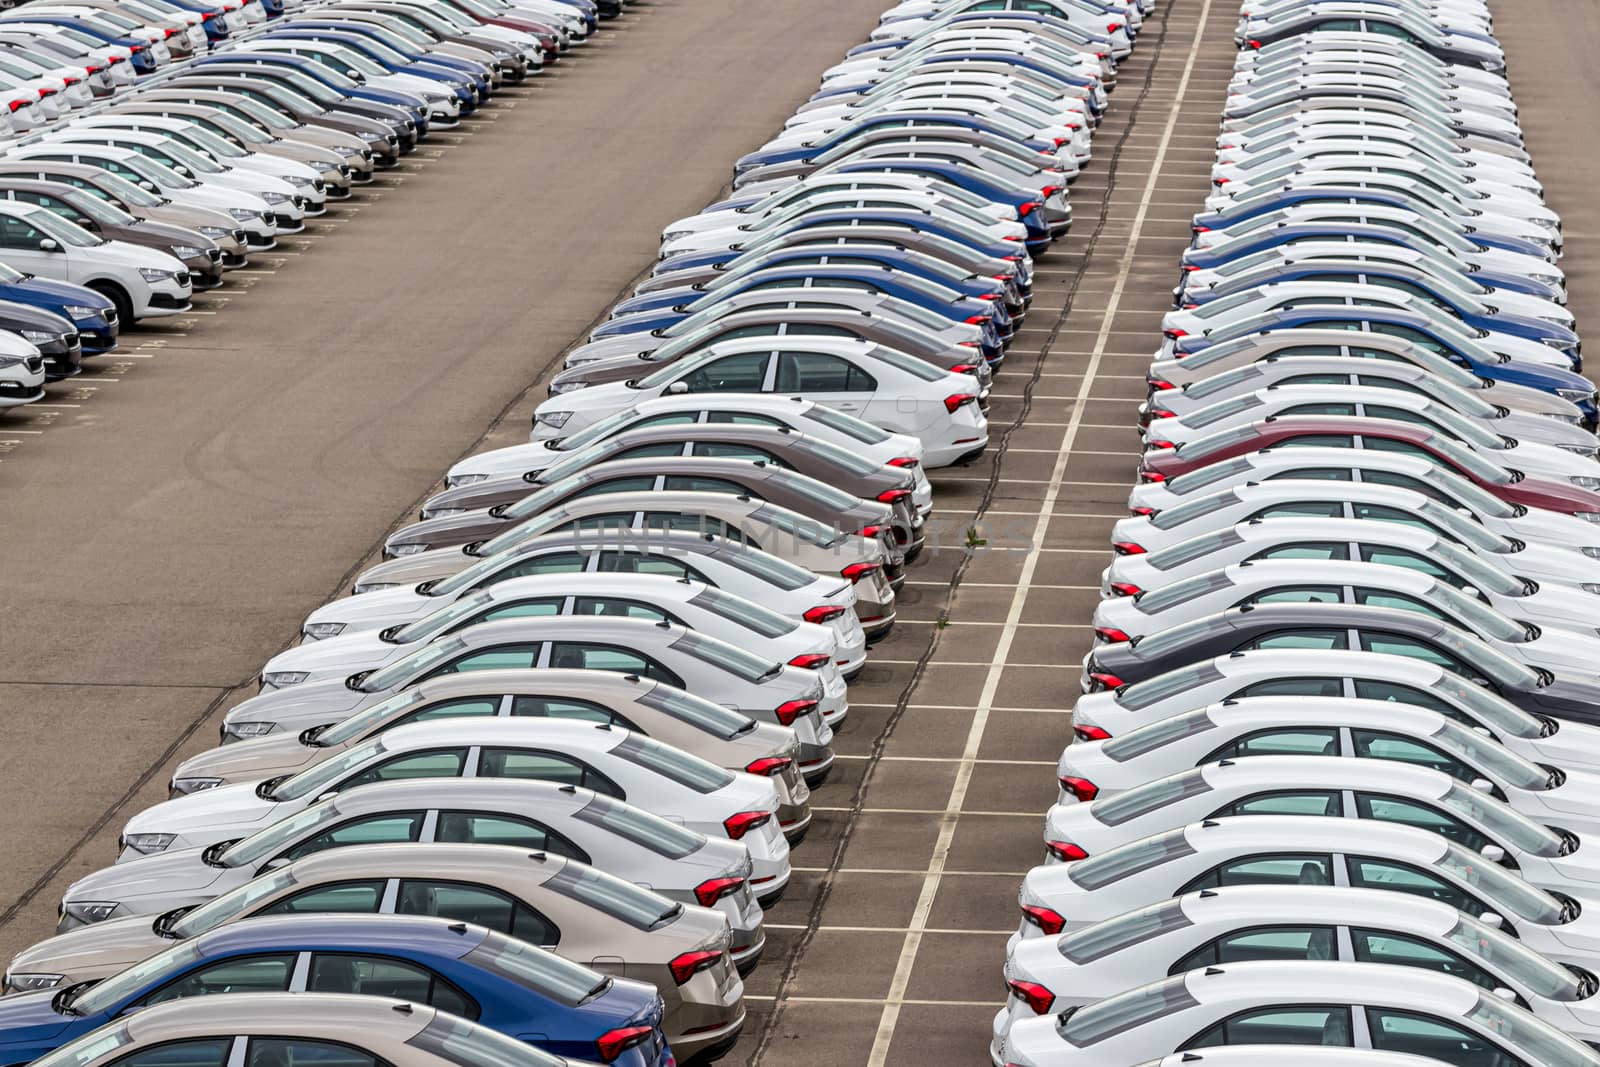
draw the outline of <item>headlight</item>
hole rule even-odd
[[[1582,476],[1575,476],[1568,479],[1571,483],[1579,486],[1583,488],[1593,490],[1600,489],[1600,477]]]
[[[178,836],[171,833],[138,833],[124,836],[123,845],[141,854],[152,854],[161,852],[167,849]],[[72,909],[70,905],[68,909],[69,915]],[[114,908],[114,904],[107,907]]]
[[[213,777],[206,778],[174,778],[170,784],[170,789],[173,794],[180,795],[188,795],[202,791],[216,788],[222,784],[222,779]]]
[[[370,131],[362,131],[357,134],[363,141],[370,142],[377,142],[385,140],[385,135]]]
[[[1551,337],[1546,337],[1540,339],[1543,344],[1556,349],[1564,351],[1571,347],[1571,344],[1563,339]]]
[[[1572,402],[1579,403],[1590,401],[1594,399],[1596,395],[1595,391],[1591,389],[1558,389],[1554,391],[1561,398]]]
[[[1580,583],[1580,587],[1586,592],[1593,594],[1600,595],[1600,583]]]
[[[76,305],[66,305],[63,310],[74,319],[102,316],[106,313],[106,309],[95,307]]]
[[[105,921],[115,913],[119,906],[118,902],[108,901],[67,902],[63,908],[63,915],[79,922],[89,924]]]
[[[27,357],[15,356],[0,356],[0,368],[8,368],[21,365],[25,363]]]
[[[343,158],[351,158],[357,156],[361,153],[361,149],[346,145],[338,145],[330,149],[336,154]],[[379,139],[379,135],[373,134],[370,139],[374,140]]]
[[[314,179],[308,178],[301,176],[289,176],[285,179],[290,184],[297,187],[312,187]]]
[[[541,412],[536,414],[535,419],[537,423],[551,428],[560,429],[569,421],[573,413],[572,411],[557,411],[553,412]]]
[[[353,592],[357,594],[372,592],[398,587],[400,583],[378,581],[380,582],[356,583],[353,588]]]
[[[324,173],[340,169],[340,164],[330,162],[321,160],[316,160],[309,163],[312,168],[320,173]],[[356,150],[346,147],[345,152],[339,154],[350,155],[354,155]],[[309,180],[301,179],[305,183],[309,184]]]
[[[468,510],[464,508],[448,508],[430,509],[424,517],[430,519],[448,517],[465,513]]]
[[[1572,425],[1577,425],[1581,424],[1581,417],[1576,415],[1570,415],[1551,412],[1544,412],[1544,416]]]
[[[1570,326],[1570,320],[1565,318],[1560,318],[1545,316],[1537,316],[1538,320],[1548,322],[1566,328]]]
[[[689,230],[681,230],[677,231],[668,231],[663,234],[662,242],[669,242],[691,234],[695,231]]]
[[[142,279],[150,283],[156,283],[173,280],[175,276],[174,272],[150,268],[139,268],[138,271]]]
[[[389,550],[390,555],[396,557],[406,556],[420,553],[428,549],[426,545],[418,543],[409,543],[396,546]]]
[[[550,395],[558,395],[578,390],[588,386],[588,382],[579,380],[552,384],[549,388]]]
[[[347,624],[340,622],[320,622],[306,625],[303,629],[304,635],[314,640],[321,640],[339,635],[346,629]]]
[[[299,671],[264,672],[260,678],[264,685],[275,688],[283,688],[303,683],[309,676],[309,672]]]
[[[58,334],[48,331],[24,329],[20,331],[23,338],[35,344],[49,343],[58,339]]]
[[[230,238],[232,233],[231,229],[217,226],[203,226],[198,227],[198,232],[208,237],[215,238]]]
[[[259,195],[266,203],[276,205],[290,202],[291,198],[289,195],[275,192],[264,192]]]
[[[268,735],[274,731],[277,724],[269,721],[257,721],[253,722],[240,722],[224,725],[224,731],[227,735],[241,739]]]
[[[1600,512],[1577,512],[1575,516],[1594,524],[1600,524]]]
[[[206,250],[195,246],[180,246],[172,246],[171,251],[174,256],[180,259],[188,259],[199,258],[206,255]]]
[[[1600,446],[1575,444],[1557,446],[1563,450],[1589,458],[1594,459],[1600,456]]]
[[[54,988],[63,980],[63,975],[44,973],[18,973],[5,975],[4,987],[6,992],[28,992]]]
[[[259,212],[247,209],[237,208],[231,208],[226,210],[230,216],[238,220],[246,222],[257,220],[261,217]]]
[[[451,476],[447,478],[447,486],[454,487],[463,485],[474,484],[483,481],[488,480],[491,476],[485,473],[473,473]]]

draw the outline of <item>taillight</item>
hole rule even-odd
[[[738,876],[729,876],[710,879],[697,885],[694,890],[696,898],[702,906],[711,907],[719,900],[736,892],[744,884],[745,878]]]
[[[943,399],[948,412],[953,413],[962,406],[969,403],[977,403],[978,397],[974,394],[952,394]]]
[[[1184,265],[1182,269],[1186,272],[1195,272],[1202,269],[1199,265],[1190,264],[1188,265]]]
[[[1047,200],[1051,196],[1060,191],[1060,187],[1053,185],[1045,185],[1040,191],[1040,196]]]
[[[1071,776],[1062,776],[1059,780],[1063,788],[1074,795],[1081,802],[1089,802],[1094,800],[1098,793],[1098,787],[1087,779]]]
[[[71,76],[63,76],[63,81],[66,86],[71,86],[79,83],[81,79]]]
[[[1169,440],[1149,440],[1145,442],[1145,447],[1151,449],[1170,449],[1175,447],[1174,443]]]
[[[1008,990],[1026,1002],[1036,1015],[1044,1015],[1049,1012],[1054,1000],[1053,994],[1045,987],[1037,983],[1012,979],[1006,982]]]
[[[695,974],[712,966],[722,955],[721,950],[699,950],[682,953],[669,962],[669,968],[677,985],[685,984]]]
[[[1020,236],[1007,234],[1002,239],[1006,241],[1020,243],[1024,239]],[[1044,155],[1049,155],[1046,153],[1040,153]]]
[[[802,715],[808,714],[818,706],[817,700],[810,700],[799,699],[788,701],[778,706],[774,713],[780,724],[790,727]]]
[[[1247,42],[1247,46],[1253,50],[1259,50],[1262,46],[1262,42],[1257,39],[1249,39]]]
[[[1111,736],[1108,731],[1100,727],[1090,725],[1088,726],[1074,726],[1074,733],[1077,739],[1086,742],[1107,740]]]
[[[1047,850],[1063,862],[1069,862],[1087,858],[1087,852],[1082,847],[1072,843],[1066,842],[1047,841]]]
[[[1117,676],[1104,672],[1091,672],[1088,677],[1098,687],[1098,691],[1113,690],[1120,687],[1125,683]]]
[[[166,28],[164,32],[165,32],[165,37],[170,39],[172,37],[176,35],[179,31],[170,28]]]
[[[1157,509],[1145,506],[1136,506],[1129,509],[1131,515],[1135,516],[1148,517],[1153,516],[1157,513]]]
[[[1198,233],[1211,232],[1211,228],[1203,225],[1194,225],[1192,228],[1192,232]]]
[[[723,825],[729,837],[734,840],[740,840],[751,830],[766,824],[771,820],[771,813],[764,811],[747,811],[735,814],[724,820]]]
[[[39,90],[39,97],[42,99],[56,94],[56,90],[49,88],[43,88]]]
[[[11,112],[15,112],[21,108],[24,104],[23,101],[13,99],[9,104],[9,109]]]
[[[1151,419],[1158,419],[1171,418],[1176,417],[1174,412],[1168,409],[1162,408],[1151,408],[1148,414]]]
[[[759,776],[772,777],[777,777],[794,762],[790,757],[765,757],[753,761],[745,767],[746,772]],[[706,903],[703,899],[701,903]]]
[[[1145,554],[1146,550],[1142,546],[1135,542],[1125,541],[1117,541],[1113,543],[1114,551],[1120,555],[1132,555]]]
[[[97,73],[105,69],[102,65],[94,64],[88,64],[85,68],[87,74],[92,74]]]
[[[1058,912],[1042,906],[1034,905],[1022,905],[1021,910],[1025,920],[1036,926],[1045,933],[1053,935],[1061,932],[1065,924],[1065,919]]]
[[[1125,632],[1113,627],[1095,627],[1095,634],[1102,640],[1113,643],[1127,642],[1131,639]]]
[[[1219,186],[1231,182],[1231,178],[1225,177],[1218,177],[1213,179],[1213,184]]]
[[[806,622],[816,624],[825,623],[844,615],[847,609],[841,606],[833,605],[821,605],[806,610],[802,616]]]
[[[979,325],[989,322],[993,316],[982,314],[969,316],[964,321],[968,324]]]
[[[828,664],[832,657],[825,653],[798,654],[789,661],[789,665],[806,669],[816,670]]]
[[[1154,390],[1161,391],[1171,390],[1176,388],[1174,384],[1162,379],[1153,379],[1147,377],[1147,385]]]
[[[1109,588],[1119,596],[1134,596],[1142,592],[1142,588],[1135,584],[1124,582],[1111,582]]]
[[[858,535],[870,539],[876,539],[887,527],[875,524],[871,524],[861,528]]]
[[[1017,209],[1019,220],[1033,211],[1043,207],[1043,203],[1036,201],[1032,201],[1021,204]],[[1058,147],[1068,142],[1062,139],[1057,139],[1056,143]]]
[[[108,57],[108,64],[115,64],[124,61],[125,57],[118,55],[113,55]]]
[[[975,374],[978,369],[977,365],[962,363],[949,368],[952,373],[958,373]]]
[[[130,45],[129,48],[130,53],[137,54],[143,52],[146,48],[142,45]]]
[[[841,575],[853,583],[857,583],[872,573],[880,569],[880,565],[876,563],[859,562],[850,564],[841,569]]]
[[[1179,339],[1188,335],[1186,331],[1180,328],[1169,328],[1162,331],[1165,336],[1172,339]]]
[[[879,502],[891,505],[912,495],[910,489],[902,488],[887,489],[876,496]]]
[[[653,1027],[646,1025],[639,1025],[610,1030],[598,1038],[597,1044],[601,1060],[607,1063],[613,1062],[628,1050],[644,1043],[653,1034]]]
[[[1114,33],[1122,29],[1122,23],[1111,23],[1107,25],[1107,33]]]
[[[912,469],[919,466],[919,460],[912,457],[897,457],[889,460],[888,465],[898,468],[907,469]]]
[[[1164,474],[1154,471],[1142,469],[1139,473],[1141,481],[1148,483],[1161,483],[1166,481],[1166,477]]]

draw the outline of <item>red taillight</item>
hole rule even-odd
[[[85,68],[87,74],[97,73],[105,69],[104,66],[96,64],[88,64]]]
[[[1122,29],[1122,23],[1111,23],[1107,25],[1107,33],[1114,33]]]
[[[1247,42],[1247,46],[1253,50],[1259,50],[1262,46],[1262,42],[1257,39],[1249,39]]]
[[[201,13],[201,18],[202,22],[208,22],[218,13],[209,11]]]
[[[1190,264],[1182,266],[1185,272],[1194,272],[1198,271],[1202,268],[1197,265]]]
[[[886,490],[877,495],[877,499],[879,502],[892,505],[912,495],[910,489],[902,488],[895,488]]]
[[[746,772],[759,776],[772,777],[777,777],[794,762],[790,757],[765,757],[753,761],[745,767]],[[703,899],[701,903],[706,903]]]
[[[170,38],[176,35],[179,31],[167,27],[164,31],[166,38]]]
[[[806,669],[816,670],[828,664],[832,657],[828,654],[822,653],[798,654],[789,661],[789,665]]]
[[[130,53],[135,54],[141,53],[145,50],[145,46],[141,45],[130,45],[129,48]]]
[[[1044,1015],[1049,1012],[1054,1000],[1053,994],[1045,987],[1037,983],[1013,979],[1006,982],[1008,990],[1026,1002],[1036,1015]]]
[[[771,813],[764,811],[745,811],[731,816],[722,822],[729,837],[734,840],[740,840],[751,830],[766,824],[771,820]]]
[[[1031,201],[1022,204],[1017,208],[1018,218],[1021,219],[1033,211],[1043,207],[1042,202]],[[1057,138],[1056,144],[1059,146],[1068,142]]]
[[[953,414],[957,409],[966,404],[978,402],[978,397],[974,394],[952,394],[943,399],[948,412]]]
[[[108,64],[115,64],[124,61],[125,57],[118,55],[113,55],[108,58]]]
[[[721,958],[722,954],[721,950],[699,950],[682,953],[669,962],[669,968],[677,984],[682,985],[691,979],[695,973],[708,968]]]
[[[1111,627],[1095,627],[1095,632],[1098,638],[1107,642],[1114,643],[1126,642],[1130,640],[1129,635],[1119,629]]]
[[[1053,935],[1061,932],[1065,924],[1065,919],[1058,912],[1042,906],[1032,905],[1022,905],[1021,910],[1025,920],[1036,926],[1045,933]]]
[[[1047,185],[1040,190],[1040,196],[1046,200],[1060,190],[1060,186],[1051,185]]]
[[[1125,541],[1115,541],[1113,544],[1114,551],[1120,555],[1134,555],[1145,554],[1146,550],[1142,546],[1135,542]]]
[[[1134,596],[1142,592],[1141,588],[1135,584],[1124,582],[1111,582],[1110,589],[1119,596]]]
[[[1118,676],[1104,672],[1091,672],[1089,676],[1092,682],[1098,687],[1099,691],[1114,690],[1121,687],[1124,683]]]
[[[1059,780],[1063,788],[1074,795],[1081,802],[1089,802],[1094,800],[1098,793],[1098,787],[1086,779],[1070,776],[1062,776]]]
[[[960,346],[974,348],[982,347],[980,343],[975,341],[962,341],[956,343]]]
[[[1163,330],[1164,336],[1174,339],[1178,339],[1187,336],[1187,331],[1180,328],[1169,328]]]
[[[710,879],[696,886],[694,892],[699,903],[705,907],[712,907],[717,901],[738,891],[745,881],[743,877],[730,876]]]
[[[1218,186],[1232,182],[1231,179],[1227,177],[1219,177],[1213,179],[1213,184]]]
[[[952,373],[958,373],[975,374],[978,369],[977,365],[962,363],[949,368]]]
[[[42,99],[56,94],[56,90],[48,88],[39,89],[39,97]]]
[[[71,76],[63,76],[64,85],[69,86],[81,83],[81,79]]]
[[[1158,472],[1147,470],[1142,470],[1139,472],[1141,481],[1148,483],[1161,483],[1166,481],[1166,476]]]
[[[775,715],[781,725],[790,726],[802,715],[808,714],[818,706],[817,700],[789,700],[775,709]]]
[[[602,1062],[610,1063],[618,1058],[626,1051],[644,1043],[653,1034],[653,1027],[642,1025],[613,1029],[600,1036],[596,1041]]]
[[[870,539],[876,539],[887,527],[880,525],[873,524],[862,527],[858,535]]]
[[[1174,384],[1163,379],[1153,379],[1147,377],[1147,385],[1154,390],[1161,391],[1171,390],[1176,388]]]
[[[867,576],[880,569],[880,565],[876,563],[859,562],[848,565],[840,570],[841,575],[853,583],[857,583]]]
[[[11,112],[15,112],[24,106],[24,101],[18,100],[12,100],[9,104],[9,109]]]
[[[825,623],[844,615],[847,610],[845,607],[834,605],[822,605],[805,610],[802,617],[807,623],[820,624]]]
[[[1153,516],[1157,513],[1157,509],[1144,506],[1138,506],[1129,509],[1131,515],[1145,517]]]
[[[968,324],[980,325],[990,321],[993,316],[983,314],[969,316],[964,320]]]
[[[1047,850],[1059,859],[1065,862],[1070,862],[1087,858],[1087,852],[1082,847],[1072,843],[1064,842],[1047,841]]]
[[[918,459],[911,457],[897,457],[889,460],[888,465],[898,468],[907,469],[912,469],[918,467],[920,463]]]
[[[1145,443],[1146,448],[1155,449],[1170,449],[1175,447],[1173,442],[1165,440],[1150,440]]]
[[[1175,417],[1175,413],[1168,409],[1160,408],[1152,408],[1149,412],[1151,419],[1170,418]],[[1152,441],[1150,447],[1157,447]]]
[[[1192,232],[1199,233],[1210,232],[1210,227],[1200,225],[1192,226]]]

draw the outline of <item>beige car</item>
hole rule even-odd
[[[663,1024],[675,1055],[684,1060],[735,1037],[744,1023],[743,986],[729,953],[731,935],[727,917],[716,910],[681,903],[555,853],[485,844],[359,845],[319,852],[279,868],[208,905],[158,918],[136,917],[91,925],[41,942],[14,958],[10,971],[61,975],[57,988],[106,977],[181,941],[228,923],[263,916],[322,912],[429,915],[475,923],[542,947],[606,973],[655,984],[666,1006]]]
[[[297,773],[395,726],[440,719],[481,716],[566,718],[614,724],[695,754],[726,769],[771,777],[778,792],[780,825],[791,842],[802,838],[811,821],[810,792],[800,772],[801,747],[793,728],[760,721],[647,677],[584,669],[508,669],[467,671],[435,677],[330,724],[326,712],[307,711],[305,719],[294,718],[293,690],[287,692],[288,706],[275,715],[278,731],[202,752],[179,765],[172,779],[175,794]],[[233,710],[249,717],[250,701]]]
[[[296,1056],[306,1063],[346,1063],[361,1059],[411,1067],[460,1067],[464,1063],[491,1063],[504,1067],[577,1067],[577,1061],[566,1060],[477,1024],[426,1006],[383,997],[301,993],[240,993],[222,997],[183,998],[145,1008],[125,1016],[33,1062],[35,1067],[105,1067],[142,1054],[155,1056],[152,1062],[167,1062],[159,1047],[187,1041],[221,1040],[233,1042],[227,1063],[283,1063]]]

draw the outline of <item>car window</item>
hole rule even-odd
[[[1462,821],[1430,805],[1409,798],[1362,792],[1357,792],[1355,798],[1359,817],[1413,826],[1428,830],[1475,852],[1492,843],[1487,837]]]
[[[1420,938],[1389,931],[1352,928],[1350,932],[1357,961],[1420,967],[1453,976],[1491,990],[1504,984],[1477,965],[1468,961],[1453,951]]]
[[[338,883],[314,887],[281,899],[255,913],[259,916],[297,914],[341,913],[369,914],[377,912],[385,890],[386,882],[382,879]]]
[[[1243,599],[1234,605],[1282,603],[1341,603],[1343,595],[1343,588],[1335,586],[1288,586],[1264,590]]]
[[[538,696],[519,695],[514,697],[511,714],[515,717],[548,717],[617,725],[629,729],[635,728],[627,719],[599,704],[579,699]]]
[[[1243,688],[1232,694],[1229,699],[1263,696],[1304,696],[1337,697],[1343,694],[1342,681],[1337,678],[1290,677],[1257,682]]]
[[[1267,755],[1338,756],[1338,731],[1335,727],[1319,728],[1287,727],[1261,730],[1237,738],[1215,749],[1200,762],[1207,763],[1244,756]]]
[[[385,1062],[367,1051],[344,1044],[307,1038],[250,1037],[243,1067],[347,1067],[388,1067]]]
[[[283,859],[294,860],[329,848],[353,845],[415,842],[419,840],[424,814],[424,812],[386,813],[351,820],[317,834],[284,852]]]
[[[1479,773],[1458,759],[1422,742],[1400,735],[1370,730],[1352,730],[1352,736],[1356,755],[1360,757],[1398,761],[1439,771],[1466,783],[1480,777]]]
[[[546,781],[587,788],[606,795],[620,798],[624,797],[623,791],[607,777],[577,760],[559,753],[528,749],[486,748],[480,754],[479,777],[503,778],[504,777]]]
[[[651,531],[669,531],[680,530],[703,535],[709,534],[738,540],[741,535],[737,528],[721,519],[710,515],[651,511],[644,514],[643,525],[645,529]],[[692,568],[687,568],[691,574],[696,573]]]
[[[185,998],[216,994],[287,991],[297,956],[295,952],[250,956],[228,959],[199,967],[186,973],[140,1000],[138,1005],[145,1007]]]
[[[1354,481],[1354,473],[1348,468],[1299,468],[1270,475],[1266,480],[1311,480]],[[1340,506],[1336,503],[1324,506],[1332,516],[1340,516]]]
[[[675,578],[696,578],[696,573],[687,563],[671,557],[634,552],[607,551],[601,553],[598,570],[603,573],[631,573],[664,575]]]
[[[583,596],[575,599],[572,614],[583,616],[599,616],[643,619],[655,622],[664,621],[680,622],[676,618],[656,607],[639,601],[620,597]]]
[[[1407,864],[1380,858],[1352,856],[1347,859],[1350,886],[1361,888],[1371,888],[1402,892],[1424,897],[1445,903],[1475,917],[1482,915],[1488,909],[1478,900],[1453,884],[1432,873]]]
[[[1239,799],[1213,812],[1208,818],[1244,815],[1295,815],[1321,817],[1336,817],[1343,813],[1339,793],[1329,790],[1286,790],[1257,794]]]
[[[43,232],[22,219],[6,214],[0,214],[0,247],[17,250],[39,251],[40,242],[45,236]]]
[[[429,1006],[469,1020],[476,1019],[479,1013],[478,1006],[447,980],[416,963],[395,958],[341,953],[316,952],[312,955],[306,987],[307,992],[348,994],[387,997]]]
[[[1250,856],[1223,863],[1195,879],[1179,891],[1177,895],[1202,889],[1234,885],[1332,885],[1332,858],[1325,854],[1304,854],[1292,853]]]
[[[1282,631],[1265,635],[1239,646],[1239,650],[1260,649],[1331,650],[1346,650],[1349,646],[1347,631],[1340,629],[1308,629]]]
[[[343,790],[382,781],[400,781],[421,778],[455,777],[460,775],[465,764],[466,748],[432,750],[401,755],[370,767],[343,782],[338,788]]]
[[[1354,1037],[1349,1007],[1341,1005],[1297,1005],[1257,1009],[1238,1013],[1207,1029],[1179,1047],[1185,1049],[1230,1045],[1283,1045],[1350,1046]]]
[[[1290,559],[1317,560],[1349,560],[1349,547],[1347,543],[1339,542],[1317,542],[1307,541],[1275,546],[1261,551],[1250,557],[1251,560]]]
[[[644,654],[616,646],[579,642],[555,642],[553,646],[549,665],[554,668],[575,669],[593,669],[640,675],[682,688],[684,684],[674,673]]]
[[[1382,1051],[1410,1053],[1453,1063],[1482,1064],[1488,1067],[1526,1067],[1522,1060],[1507,1053],[1488,1039],[1462,1026],[1432,1016],[1386,1008],[1366,1008],[1366,1012],[1373,1048]]]
[[[868,373],[847,360],[829,354],[802,352],[783,352],[779,356],[775,391],[787,393],[822,392],[872,392],[878,384]]]
[[[473,588],[480,589],[508,579],[545,574],[579,572],[584,571],[587,561],[586,554],[578,552],[558,552],[537,555],[519,560],[495,572],[478,583]]]
[[[444,811],[439,813],[438,824],[434,840],[445,843],[469,843],[498,845],[549,852],[586,863],[590,860],[588,854],[561,834],[534,820],[506,814],[459,811]]]
[[[455,629],[484,622],[521,618],[551,617],[561,613],[562,597],[546,597],[514,601],[491,609],[462,622]]]
[[[234,1039],[230,1037],[175,1041],[140,1050],[112,1061],[109,1067],[225,1067],[230,1060]],[[131,1039],[123,1028],[107,1033],[105,1047],[94,1046],[99,1053],[127,1044]],[[81,1062],[88,1062],[95,1057],[87,1056]],[[49,1062],[54,1063],[56,1057],[49,1057]]]
[[[489,647],[468,654],[439,667],[424,676],[430,678],[442,675],[478,670],[527,669],[537,666],[542,642],[524,642]]]
[[[535,945],[551,948],[560,942],[560,931],[549,919],[524,903],[497,889],[481,885],[418,879],[403,879],[400,884],[396,905],[396,914],[433,916],[471,923],[504,933]]]
[[[464,717],[484,717],[497,715],[501,698],[494,696],[478,697],[464,697],[440,701],[427,705],[397,721],[394,725],[436,721]],[[322,735],[325,743],[332,740],[330,733]]]
[[[764,383],[770,354],[766,352],[755,352],[729,356],[709,361],[680,378],[691,392],[723,391],[740,392],[760,392]]]
[[[1174,974],[1219,964],[1262,960],[1277,961],[1336,960],[1335,932],[1333,926],[1282,926],[1254,928],[1230,932],[1206,943],[1174,963],[1167,973]]]

